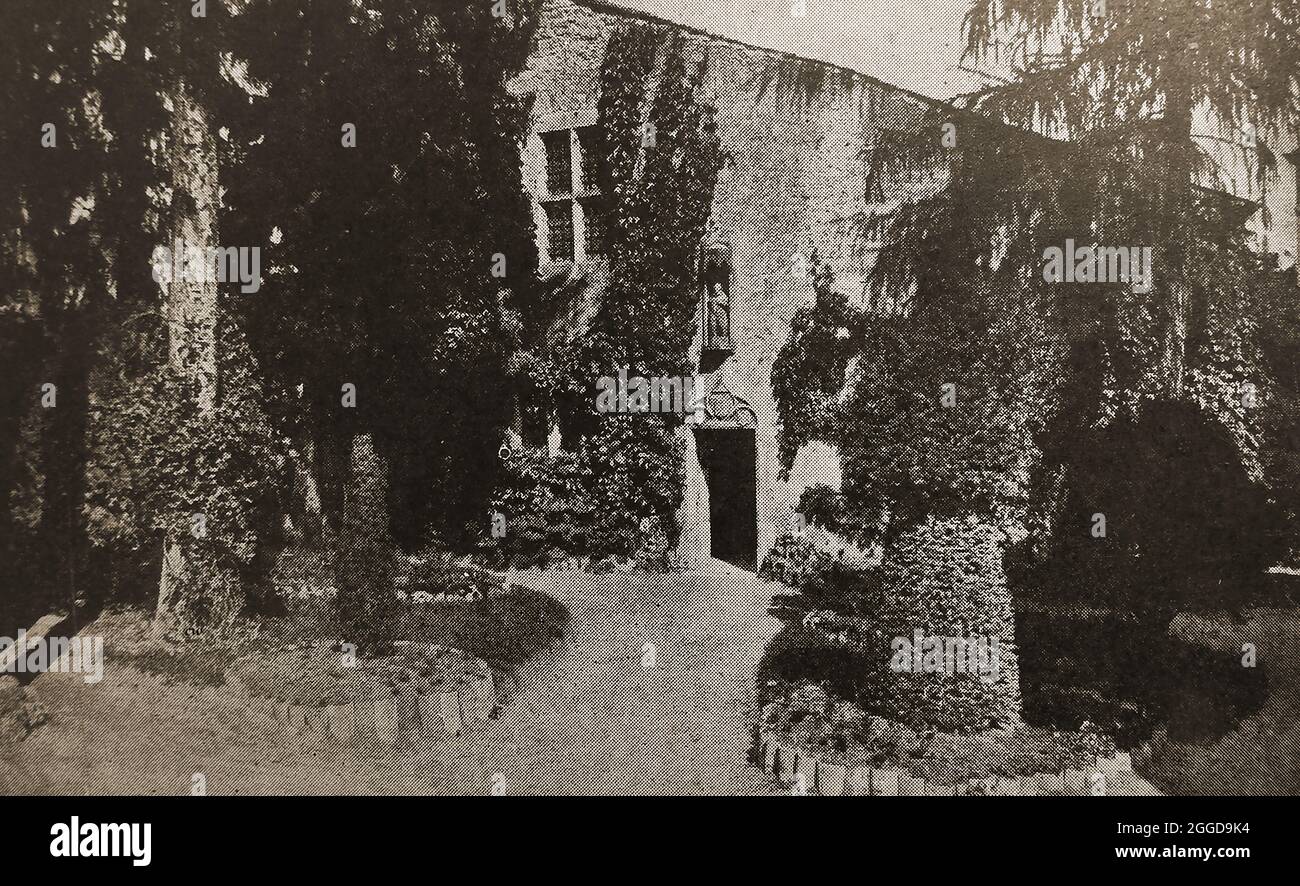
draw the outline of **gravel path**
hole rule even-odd
[[[773,790],[745,759],[756,662],[779,624],[764,613],[775,585],[757,580],[751,573],[720,565],[707,573],[594,575],[563,571],[520,573],[517,582],[549,593],[568,606],[573,616],[565,644],[525,665],[499,719],[459,737],[439,736],[410,747],[388,750],[371,741],[314,745],[282,735],[273,721],[250,711],[228,690],[164,685],[161,680],[109,662],[103,682],[87,686],[77,674],[44,674],[31,684],[51,711],[51,721],[19,745],[0,749],[0,793],[189,794],[197,772],[203,774],[208,794],[373,793],[484,794],[496,789],[507,794],[756,794]],[[654,667],[647,667],[647,643],[654,645]]]

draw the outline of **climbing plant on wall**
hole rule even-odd
[[[612,34],[602,65],[599,107],[602,192],[614,196],[608,234],[609,272],[602,299],[588,327],[554,354],[554,399],[567,424],[584,429],[580,460],[590,475],[612,548],[604,553],[631,556],[658,525],[672,541],[677,535],[675,512],[681,500],[684,477],[680,416],[659,414],[597,415],[594,410],[595,381],[626,366],[631,376],[681,376],[693,374],[689,353],[696,322],[698,254],[709,217],[722,155],[711,111],[696,96],[707,66],[679,34],[645,25],[632,25]]]

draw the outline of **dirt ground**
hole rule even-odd
[[[0,794],[189,794],[196,774],[203,774],[208,794],[489,794],[494,788],[505,794],[762,794],[776,790],[745,759],[756,662],[779,624],[764,613],[775,586],[721,564],[711,573],[594,575],[565,571],[518,574],[518,583],[547,592],[571,609],[570,633],[562,645],[524,665],[499,719],[461,736],[439,736],[408,747],[385,748],[373,740],[312,744],[285,735],[274,720],[248,710],[242,699],[224,687],[177,686],[110,660],[101,683],[88,686],[78,674],[44,673],[31,684],[50,711],[50,721],[20,744],[0,749]]]

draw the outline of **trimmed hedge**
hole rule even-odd
[[[884,593],[878,618],[884,636],[911,638],[918,628],[927,636],[996,638],[999,642],[998,669],[992,681],[977,673],[928,673],[894,672],[886,658],[864,686],[863,704],[869,710],[910,725],[929,726],[943,730],[970,731],[1018,723],[1021,707],[1013,612],[1002,561],[1002,534],[989,520],[971,514],[964,517],[928,518],[901,533],[887,552],[882,568]]]

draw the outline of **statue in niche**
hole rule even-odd
[[[716,342],[730,340],[730,306],[728,297],[721,283],[713,283],[713,291],[710,296],[710,335],[712,340]]]
[[[703,259],[703,279],[706,308],[704,350],[731,350],[731,303],[730,296],[732,268],[729,243],[707,246]]]

